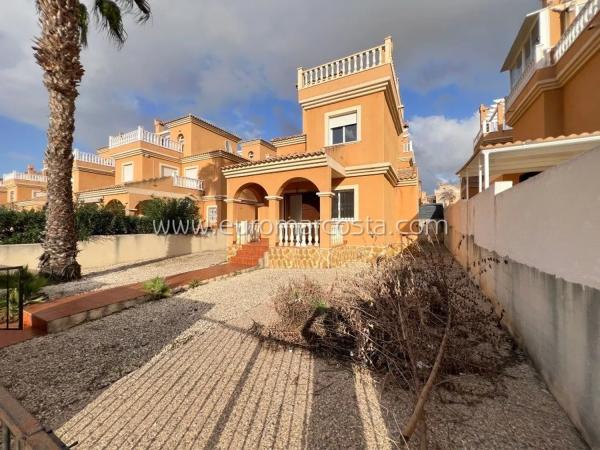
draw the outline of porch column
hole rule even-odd
[[[277,244],[279,239],[278,236],[278,226],[280,219],[280,203],[283,199],[283,196],[271,195],[269,196],[265,196],[265,200],[269,201],[268,202],[268,219],[269,223],[268,227],[271,227],[271,233],[268,235],[269,247],[275,247]],[[268,231],[264,229],[260,231]]]
[[[225,230],[224,230],[227,234],[227,246],[230,247],[235,243],[236,237],[235,221],[236,219],[234,216],[235,203],[235,199],[231,198],[227,198],[223,201],[226,203],[227,215]]]
[[[325,248],[331,248],[331,228],[332,198],[336,195],[332,192],[316,192],[320,200],[320,247]],[[328,226],[325,226],[326,222]]]
[[[482,170],[481,159],[481,155],[480,155],[479,159],[479,163],[478,182],[478,191],[481,192],[482,192],[483,188],[482,173],[483,174]]]

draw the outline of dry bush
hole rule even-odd
[[[512,359],[510,342],[490,304],[451,256],[437,245],[427,244],[414,244],[397,257],[380,259],[371,268],[352,280],[347,280],[327,291],[317,283],[308,280],[296,281],[280,288],[273,300],[281,321],[270,327],[258,327],[254,330],[261,336],[306,347],[320,354],[352,361],[389,375],[403,387],[415,392],[415,411],[403,433],[407,439],[412,435],[422,418],[425,402],[433,386],[466,374],[474,374],[495,378]],[[486,267],[494,262],[485,260],[480,267]]]

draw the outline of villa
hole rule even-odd
[[[462,198],[467,199],[486,189],[496,181],[508,183],[512,186],[600,145],[600,92],[597,88],[597,81],[600,77],[600,20],[598,16],[600,9],[600,0],[542,0],[542,7],[526,16],[502,66],[502,71],[509,73],[510,91],[506,99],[496,99],[491,106],[480,106],[480,130],[474,141],[473,154],[458,172],[462,182]]]
[[[261,257],[269,267],[331,267],[352,260],[370,258],[393,247],[401,248],[410,231],[410,222],[418,217],[420,182],[392,57],[393,43],[389,36],[383,44],[309,69],[297,69],[298,100],[302,110],[302,134],[276,138],[269,141],[259,138],[243,141],[233,133],[191,114],[167,121],[155,120],[153,132],[142,127],[109,137],[107,146],[92,154],[75,150],[72,182],[75,201],[79,203],[120,204],[128,214],[143,214],[144,202],[154,198],[192,198],[199,207],[199,223],[229,229],[228,253],[237,263],[255,265]],[[29,168],[27,174],[5,174],[0,202],[19,209],[41,208],[46,204],[45,177]],[[35,186],[27,190],[10,188],[12,180]],[[253,244],[261,249],[251,248],[251,258],[240,247]]]

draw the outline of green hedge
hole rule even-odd
[[[94,235],[141,234],[154,232],[153,221],[168,220],[197,220],[198,210],[194,202],[187,199],[154,199],[144,202],[143,216],[126,216],[123,204],[111,202],[105,206],[90,204],[79,205],[76,209],[75,218],[79,240],[85,240]],[[43,239],[45,224],[45,211],[16,211],[0,206],[0,244],[12,244],[39,243]]]

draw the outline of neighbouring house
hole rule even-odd
[[[401,246],[409,221],[417,219],[420,197],[419,178],[392,57],[393,45],[391,38],[386,38],[383,44],[309,69],[299,68],[297,72],[298,99],[302,112],[302,134],[274,139],[270,142],[255,140],[242,143],[242,155],[248,160],[222,168],[227,184],[228,219],[235,224],[236,232],[230,235],[229,243],[230,255],[235,254],[240,245],[259,240],[268,244],[268,265],[272,267],[329,267],[377,253],[393,245]],[[261,223],[270,223],[271,229],[257,229]]]
[[[526,350],[553,394],[592,448],[600,448],[600,339],[597,331],[600,320],[600,240],[596,237],[600,220],[600,179],[597,175],[600,156],[600,0],[576,1],[543,1],[540,9],[527,15],[505,60],[502,70],[510,73],[510,92],[505,101],[497,101],[490,109],[482,108],[481,131],[475,140],[473,154],[459,171],[463,199],[448,207],[444,216],[449,227],[444,243],[495,306],[504,324]]]
[[[600,142],[600,91],[597,87],[600,76],[600,0],[543,0],[540,9],[526,15],[501,69],[509,74],[510,91],[505,100],[496,100],[492,106],[480,108],[481,128],[474,141],[474,153],[460,170],[462,198],[469,198],[487,188],[496,181],[518,184],[543,171],[597,146]]]
[[[4,174],[0,183],[0,205],[5,205],[12,208],[19,209],[36,209],[41,208],[45,204],[47,179],[43,171],[39,172],[35,170],[34,166],[29,165],[24,173],[15,171]]]

